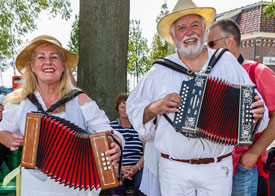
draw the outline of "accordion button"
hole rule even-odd
[[[101,153],[102,158],[105,154],[106,153]]]
[[[105,161],[105,158],[103,156],[102,161]]]
[[[103,162],[104,167],[106,164],[106,162]]]
[[[104,167],[105,172],[107,169],[107,167]]]
[[[107,165],[110,165],[110,163],[111,162],[107,161]]]
[[[108,166],[109,171],[111,168],[111,166]]]
[[[106,160],[109,160],[109,157],[106,157]]]

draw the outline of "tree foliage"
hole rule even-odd
[[[36,29],[37,27],[34,22],[39,16],[42,11],[49,11],[49,17],[54,17],[58,14],[61,14],[62,18],[67,20],[70,16],[71,10],[70,6],[71,6],[70,0],[5,0],[0,0],[0,48],[0,67],[3,68],[7,65],[7,59],[11,58],[15,54],[15,50],[21,43],[22,37],[28,33]]]
[[[142,35],[142,31],[140,27],[140,20],[132,20],[130,21],[129,34],[128,46],[127,65],[127,72],[136,76],[138,82],[139,77],[149,70],[150,68],[150,63],[148,55],[149,51],[149,48],[147,44],[148,41]]]
[[[274,18],[275,16],[275,2],[274,4],[273,0],[268,4],[268,5],[263,8],[264,13],[266,13],[268,18],[273,14]]]
[[[69,50],[75,53],[78,53],[79,51],[79,15],[75,15],[75,19],[72,25],[72,30],[70,34],[70,39],[68,45]]]
[[[156,59],[164,57],[170,54],[174,53],[174,47],[169,44],[164,40],[160,37],[158,33],[155,33],[153,39],[151,47],[150,58],[151,65]],[[168,15],[169,12],[166,1],[163,5],[162,3],[160,14],[157,16],[156,21],[157,25],[159,23],[160,19],[167,15]]]

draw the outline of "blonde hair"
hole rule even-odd
[[[35,52],[42,46],[48,45],[52,45],[58,49],[59,53],[59,57],[60,55],[61,60],[65,62],[64,69],[64,71],[60,79],[60,84],[58,92],[59,92],[59,97],[61,98],[62,97],[72,90],[76,88],[72,83],[70,75],[71,74],[66,62],[66,57],[63,51],[59,48],[52,44],[44,44],[40,45],[33,50],[30,56],[30,60],[26,63],[24,70],[23,68],[23,73],[22,78],[23,78],[22,82],[22,86],[18,89],[15,90],[11,93],[7,95],[6,100],[7,103],[15,104],[19,104],[22,100],[26,99],[28,95],[35,92],[35,90],[39,90],[39,88],[35,74],[32,72],[30,64],[33,62]]]

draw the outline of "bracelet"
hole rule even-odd
[[[136,163],[136,167],[139,169],[137,170],[141,170],[140,166],[137,164]]]

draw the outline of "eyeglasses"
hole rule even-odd
[[[208,42],[208,46],[211,48],[213,48],[215,46],[215,42],[220,40],[228,38],[229,37],[222,37],[224,38],[219,38],[219,39]]]

